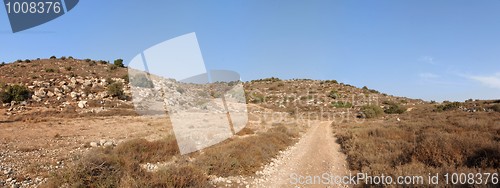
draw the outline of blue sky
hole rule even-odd
[[[0,9],[0,61],[10,62],[18,59],[47,58],[52,55],[111,60],[122,57],[127,62],[137,54],[155,44],[191,32],[196,32],[207,68],[239,71],[244,81],[272,76],[286,79],[293,78],[334,79],[360,87],[367,86],[389,94],[432,100],[498,99],[500,95],[500,0],[470,1],[462,0],[422,1],[271,1],[259,0],[195,1],[83,0],[72,11],[53,21],[29,30],[12,34],[5,9]]]

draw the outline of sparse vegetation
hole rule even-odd
[[[91,62],[91,59],[84,59],[84,61],[88,63]]]
[[[49,68],[45,69],[45,72],[50,73],[54,73],[55,71],[56,70],[52,68]]]
[[[57,57],[55,56],[51,56],[50,59],[57,59]]]
[[[334,125],[337,132],[337,137],[343,151],[347,156],[350,169],[356,172],[361,172],[376,175],[382,174],[396,176],[411,172],[411,175],[423,175],[439,173],[441,175],[448,172],[463,172],[467,173],[484,172],[496,172],[500,166],[500,147],[498,134],[499,130],[494,123],[499,121],[498,116],[492,116],[486,112],[474,114],[461,111],[450,111],[438,113],[427,110],[422,110],[402,115],[407,121],[395,122],[369,122],[359,125]]]
[[[31,91],[26,88],[25,86],[17,85],[9,85],[0,91],[0,100],[4,103],[9,103],[12,101],[24,101],[30,98],[31,96]]]
[[[196,164],[210,175],[215,175],[224,177],[238,175],[250,175],[255,173],[264,164],[268,163],[279,151],[284,149],[295,142],[295,138],[299,135],[297,131],[282,125],[280,125],[264,133],[258,134],[257,136],[240,139],[230,140],[225,143],[216,145],[205,150],[203,154],[197,157]]]
[[[208,175],[230,176],[235,175],[247,175],[255,173],[262,165],[270,161],[278,152],[294,142],[298,135],[297,130],[280,125],[266,132],[253,137],[248,137],[241,139],[228,140],[214,146],[205,149],[203,153],[196,153],[189,155],[197,159],[192,163],[185,163],[187,156],[180,156],[175,138],[172,136],[165,139],[151,142],[141,139],[137,139],[125,142],[114,148],[103,148],[95,149],[81,159],[77,165],[68,167],[63,171],[54,175],[49,184],[53,187],[58,187],[64,184],[77,187],[206,187],[211,186],[208,182]],[[174,160],[174,164],[160,169],[156,172],[147,172],[139,164],[171,161],[174,158],[182,160]]]
[[[60,60],[61,59],[62,60],[66,60],[66,57],[65,56],[61,56]]]

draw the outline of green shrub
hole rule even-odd
[[[90,60],[92,59],[86,59],[83,61],[88,62],[92,61]]]
[[[376,105],[366,105],[361,107],[361,111],[367,119],[368,118],[375,118],[380,116],[383,115],[384,112],[383,109]]]
[[[51,56],[50,59],[57,59],[57,57],[55,56]]]
[[[116,59],[114,62],[114,64],[115,66],[124,68],[125,67],[123,63],[123,59]]]
[[[338,97],[338,92],[335,90],[331,90],[329,94],[328,93],[328,97],[332,98],[333,99],[337,99]]]
[[[405,112],[406,111],[406,107],[403,106],[394,102],[388,102],[388,106],[384,111],[385,113],[390,114],[401,114]]]
[[[336,80],[327,80],[323,82],[328,83],[338,84],[338,81]]]
[[[131,81],[130,82],[132,86],[146,88],[153,88],[154,86],[152,81],[145,76],[147,75],[141,74],[131,77]],[[126,76],[128,77],[127,74]]]
[[[111,84],[109,84],[107,89],[108,95],[112,96],[113,97],[117,97],[121,99],[124,99],[125,97],[124,90],[123,92],[123,87],[122,83],[116,82]]]
[[[66,58],[67,57],[63,56],[59,59],[64,60],[66,60]]]
[[[439,112],[453,110],[458,109],[461,105],[461,103],[459,102],[451,102],[453,103],[445,101],[443,105],[437,105],[435,110],[433,110]]]
[[[5,66],[7,64],[4,62],[3,61],[0,65],[0,67]]]
[[[0,91],[0,100],[4,103],[8,103],[12,101],[24,101],[30,98],[31,96],[31,91],[28,90],[25,86],[17,85],[9,85],[2,91]]]
[[[351,108],[353,106],[352,103],[348,102],[338,101],[334,101],[336,102],[332,102],[331,104],[333,107],[340,108]]]
[[[25,59],[26,64],[27,63],[30,63],[32,61],[28,59]]]
[[[97,61],[101,64],[108,64],[109,62],[102,60]]]
[[[69,56],[68,59],[75,59],[71,56]]]

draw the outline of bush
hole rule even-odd
[[[459,102],[453,102],[453,103],[445,101],[443,105],[437,105],[435,110],[433,110],[439,112],[453,110],[458,109],[461,105],[461,103]]]
[[[46,70],[45,68],[45,72],[52,73],[56,71],[52,68],[47,68]]]
[[[375,118],[380,116],[384,113],[383,109],[376,105],[366,105],[361,107],[361,111],[364,115],[364,117],[369,118]]]
[[[83,61],[88,62],[92,61],[90,60],[92,59],[86,59]]]
[[[68,66],[64,68],[66,69],[64,70],[71,71],[72,69],[72,67]]]
[[[124,68],[125,67],[123,63],[123,59],[118,59],[114,61],[114,64],[115,66]]]
[[[333,102],[330,104],[334,107],[339,108],[351,108],[353,106],[352,103],[348,102],[338,101],[334,102]]]
[[[0,92],[0,100],[4,103],[9,103],[12,101],[24,101],[30,98],[31,96],[31,91],[28,90],[25,86],[17,85],[10,85],[12,86],[7,86],[4,90]]]
[[[95,61],[91,61],[87,63],[89,63],[89,66],[93,66],[97,65],[97,62]]]
[[[111,65],[109,68],[109,70],[115,70],[119,67],[115,65]]]
[[[491,109],[497,112],[500,112],[500,104],[496,104],[492,106]]]
[[[337,99],[338,97],[338,92],[335,90],[331,90],[328,96],[329,97],[333,99]]]
[[[129,83],[130,79],[129,81],[129,77],[128,74],[123,75],[121,78],[126,82],[124,83]]]
[[[406,110],[407,109],[403,106],[394,102],[389,102],[386,104],[390,105],[384,110],[385,113],[390,114],[401,114],[405,112]]]
[[[121,83],[117,82],[110,84],[107,89],[108,95],[112,96],[113,97],[117,97],[124,100],[125,96],[123,89],[123,85]]]
[[[131,80],[130,82],[132,86],[146,88],[153,88],[154,86],[152,81],[146,77],[147,76],[143,74],[139,74],[130,78]]]
[[[25,59],[26,64],[27,63],[30,63],[32,61],[28,59]]]
[[[51,56],[50,59],[57,59],[57,57],[55,56]]]
[[[4,62],[3,61],[0,65],[0,67],[5,66],[7,64]]]
[[[75,59],[71,56],[69,56],[68,59]]]
[[[63,56],[59,59],[64,60],[66,60],[66,58],[67,57]]]

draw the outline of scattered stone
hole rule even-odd
[[[78,105],[79,108],[83,108],[87,107],[87,101],[80,101],[79,100]]]
[[[113,142],[109,141],[106,142],[102,145],[105,147],[110,147],[114,145]]]
[[[98,147],[98,144],[95,142],[90,142],[90,146],[93,147]]]

